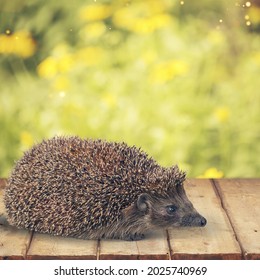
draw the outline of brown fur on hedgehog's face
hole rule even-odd
[[[197,212],[187,197],[184,189],[182,184],[174,188],[174,191],[163,197],[154,195],[146,194],[142,194],[138,197],[137,202],[137,208],[147,216],[152,226],[166,228],[170,227],[185,226],[197,226],[201,227],[206,225],[207,222],[206,219]]]

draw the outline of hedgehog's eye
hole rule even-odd
[[[166,210],[169,215],[173,215],[176,211],[178,209],[177,206],[173,205],[170,205],[166,207]]]

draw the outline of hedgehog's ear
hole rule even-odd
[[[149,198],[150,198],[148,194],[144,193],[140,195],[139,195],[137,199],[137,207],[139,211],[144,212],[148,210],[149,208]]]

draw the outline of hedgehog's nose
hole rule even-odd
[[[207,224],[207,220],[203,217],[202,217],[200,222],[200,226],[203,227]]]

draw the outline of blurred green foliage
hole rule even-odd
[[[167,166],[177,163],[187,171],[189,177],[259,177],[260,163],[260,109],[260,40],[258,30],[260,19],[260,9],[251,2],[203,0],[199,1],[149,0],[123,1],[80,0],[66,1],[0,0],[0,135],[0,177],[8,176],[15,161],[34,143],[55,135],[77,135],[87,138],[101,138],[116,141],[124,141],[131,145],[140,146],[161,164]]]

